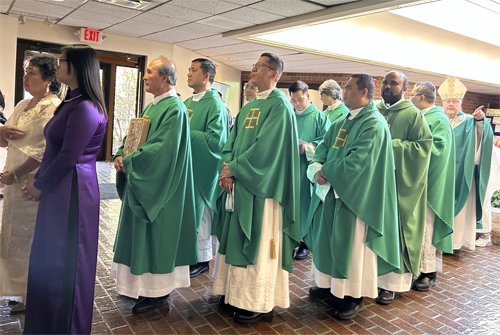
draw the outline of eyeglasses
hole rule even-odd
[[[263,67],[267,67],[267,68],[272,70],[273,71],[278,71],[265,64],[261,62],[259,62],[254,64],[253,63],[252,67],[256,67],[259,68],[265,66]]]
[[[461,101],[462,100],[454,99],[447,99],[442,101],[444,102],[442,103],[447,104],[451,104],[456,105],[460,103]]]
[[[60,58],[56,58],[57,62],[56,61],[58,67],[59,65],[60,67],[60,62],[65,61],[67,62],[67,59],[65,59],[58,57]]]
[[[422,95],[424,94],[414,94],[410,93],[409,96],[410,99],[416,96]]]

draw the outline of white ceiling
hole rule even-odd
[[[336,11],[348,7],[368,7],[385,1],[361,0],[147,0],[153,2],[153,6],[144,10],[140,10],[122,7],[94,0],[67,0],[63,1],[43,0],[0,0],[0,13],[18,17],[22,12],[28,20],[42,21],[48,18],[60,25],[95,28],[104,32],[176,44],[243,71],[248,71],[263,51],[274,52],[285,60],[285,72],[342,73],[364,72],[376,76],[382,76],[390,69],[386,67],[367,63],[303,53],[299,51],[244,41],[221,35],[237,30],[246,29],[250,30],[271,25],[276,22],[293,22],[327,13],[334,15]],[[439,85],[444,77],[404,71],[411,81],[427,80]],[[499,88],[467,81],[468,90],[490,94],[499,94]],[[335,42],[335,32],[325,32],[325,41]],[[388,3],[408,3],[412,1],[395,1],[386,1]]]

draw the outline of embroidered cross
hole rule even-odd
[[[193,114],[193,110],[191,109],[187,109],[188,114],[189,118],[189,121],[191,121]]]
[[[388,121],[388,116],[383,116],[386,121],[387,123]],[[388,128],[392,127],[391,126],[388,122]]]
[[[253,128],[257,125],[259,120],[260,114],[259,108],[251,108],[249,113],[248,113],[244,123],[245,128]]]
[[[345,133],[346,129],[344,129],[340,128],[338,133],[333,146],[331,147],[337,149],[344,146],[348,136],[349,135]]]

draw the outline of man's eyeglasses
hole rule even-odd
[[[68,60],[60,57],[55,59],[58,61],[56,62],[58,67],[59,65],[60,67],[60,63],[64,61],[68,62],[66,61]]]
[[[442,103],[447,104],[451,104],[455,105],[459,104],[461,100],[455,99],[447,99],[442,101],[444,102]]]
[[[267,68],[272,70],[273,71],[278,71],[265,64],[261,62],[259,62],[254,64],[253,63],[252,67],[256,67],[259,68],[265,66],[263,67],[267,67]]]
[[[409,95],[409,99],[410,99],[416,96],[422,95],[424,94],[414,94],[410,93]]]

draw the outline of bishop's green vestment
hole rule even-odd
[[[323,163],[321,170],[332,186],[328,192],[323,204],[315,192],[311,201],[308,231],[304,239],[312,251],[314,264],[318,270],[335,278],[348,278],[351,261],[351,255],[356,217],[360,218],[367,226],[366,245],[377,255],[378,273],[382,275],[399,269],[400,265],[396,189],[394,170],[394,161],[390,135],[385,121],[372,101],[361,110],[353,120],[347,120],[347,115],[342,117],[330,127],[322,142],[318,145],[312,162]],[[334,194],[334,189],[338,196],[337,200]]]
[[[188,116],[185,106],[179,98],[171,96],[161,100],[154,106],[151,102],[142,113],[142,117],[148,117],[151,121],[146,141],[139,149],[123,158],[123,163],[126,173],[117,172],[117,189],[122,201],[122,205],[114,248],[114,262],[129,266],[131,274],[138,275],[145,273],[161,274],[170,273],[178,266],[195,264],[198,258],[197,233],[195,214],[192,168]],[[123,144],[115,155],[120,157],[123,153]]]
[[[436,215],[434,225],[432,240],[432,244],[437,248],[447,253],[453,253],[452,243],[452,239],[454,212],[455,152],[455,148],[453,132],[448,119],[445,115],[442,107],[434,106],[424,114],[424,116],[429,126],[433,139],[428,175],[427,204]]]
[[[332,123],[334,122],[342,116],[347,114],[349,111],[348,109],[342,101],[339,105],[332,110],[329,109],[329,108],[324,111],[324,112]]]
[[[330,126],[330,121],[326,115],[318,109],[316,107],[312,102],[301,114],[295,114],[297,124],[298,138],[306,142],[312,143],[315,148],[320,142]],[[311,199],[312,185],[310,181],[307,177],[307,169],[310,162],[307,158],[307,154],[300,154],[300,216],[301,236],[304,236],[308,232],[303,228],[307,226],[307,218]]]
[[[493,132],[489,122],[483,120],[483,134],[481,140],[481,149],[480,162],[477,166],[474,163],[476,148],[476,123],[475,118],[461,111],[458,115],[450,120],[455,139],[455,217],[464,207],[471,190],[472,178],[475,178],[476,188],[476,212],[477,228],[481,230],[482,226],[481,221],[483,205],[490,174],[493,139]]]
[[[226,108],[218,96],[218,92],[214,89],[209,89],[199,101],[193,101],[192,97],[188,98],[184,103],[186,106],[189,118],[192,157],[194,178],[195,199],[197,219],[197,225],[199,228],[205,206],[205,202],[215,212],[215,199],[214,194],[218,181],[218,173],[217,168],[220,160],[222,149],[227,139],[229,132],[228,118]]]
[[[228,163],[229,169],[234,177],[234,212],[225,211],[226,192],[222,190],[217,200],[218,211],[214,220],[218,238],[220,242],[219,253],[225,255],[226,264],[244,267],[256,263],[260,240],[265,199],[270,197],[282,205],[283,225],[282,269],[292,272],[292,250],[300,243],[299,210],[299,155],[296,123],[292,107],[283,92],[275,88],[266,99],[254,99],[244,106],[237,116],[229,137],[223,150],[219,170],[222,170],[224,161]],[[262,241],[263,244],[271,241]]]
[[[391,133],[396,173],[396,179],[401,245],[401,269],[398,273],[411,272],[417,276],[420,268],[427,198],[427,186],[428,168],[432,146],[432,135],[422,113],[407,99],[388,107],[382,101],[377,104],[378,109],[387,121]]]

